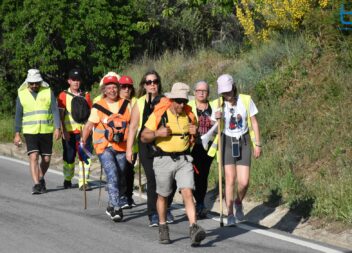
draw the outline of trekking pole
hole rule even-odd
[[[141,165],[139,157],[138,158],[138,175],[139,191],[139,197],[140,199],[142,194],[142,190],[141,175]]]
[[[100,207],[102,206],[101,199],[101,193],[102,181],[102,177],[103,169],[101,164],[100,169],[100,178],[99,189],[98,202],[98,206]]]
[[[222,181],[222,150],[221,131],[221,118],[219,118],[217,119],[218,127],[218,157],[218,171],[219,189],[220,207],[220,227],[222,227],[224,226],[223,219],[223,200]],[[218,108],[220,108],[220,96],[218,99]]]
[[[79,161],[82,163],[82,167],[83,181],[83,187],[84,203],[84,209],[87,209],[87,201],[86,186],[85,170],[84,162],[81,156],[81,160],[83,161]],[[80,136],[82,140],[82,125],[80,128]]]

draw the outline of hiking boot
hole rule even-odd
[[[123,217],[123,212],[121,208],[112,207],[108,206],[106,210],[106,213],[113,221],[117,222],[122,221]]]
[[[236,223],[239,223],[244,221],[244,217],[243,206],[244,205],[240,204],[239,205],[235,203],[234,205],[235,209],[235,215]]]
[[[234,226],[235,226],[236,222],[235,223],[235,218],[233,214],[229,215],[228,214],[227,221],[227,226],[231,226],[229,227]]]
[[[136,207],[137,206],[132,197],[130,198],[129,199],[128,197],[127,202],[130,208]]]
[[[45,180],[44,179],[43,177],[42,180],[41,178],[39,182],[41,186],[41,193],[47,193],[46,184]]]
[[[35,184],[32,189],[32,195],[37,195],[42,193],[41,190],[41,185],[39,184]]]
[[[168,209],[167,212],[166,223],[170,224],[174,222],[174,216],[172,214],[170,209]]]
[[[150,217],[150,222],[149,227],[158,227],[159,223],[159,219],[158,214],[154,213],[156,214],[152,214]]]
[[[89,184],[85,184],[85,191],[89,191],[93,189],[91,187]],[[83,191],[84,189],[83,185],[82,184],[79,188],[80,191]]]
[[[159,243],[162,244],[168,244],[172,241],[170,241],[169,233],[169,229],[167,224],[160,224],[159,227]]]
[[[65,180],[64,181],[63,185],[64,189],[68,189],[72,188],[72,185],[71,181]]]
[[[206,235],[206,233],[202,227],[195,223],[189,228],[190,232],[191,246],[196,246],[200,245],[200,242],[205,239]]]

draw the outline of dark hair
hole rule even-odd
[[[154,70],[148,70],[143,76],[139,84],[139,86],[137,92],[137,98],[141,97],[146,94],[146,90],[144,89],[144,85],[146,81],[146,77],[149,75],[155,75],[157,77],[158,83],[158,93],[161,94],[162,92],[162,88],[160,75]]]

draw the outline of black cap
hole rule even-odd
[[[81,73],[82,72],[78,69],[71,69],[69,73],[68,78],[71,79],[82,80]]]

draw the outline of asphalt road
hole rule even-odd
[[[67,190],[62,189],[63,178],[60,172],[50,170],[46,176],[47,187],[49,192],[41,195],[31,195],[32,182],[26,162],[20,162],[0,156],[0,252],[44,252],[48,253],[55,252],[65,253],[70,252],[101,252],[144,252],[164,252],[234,252],[238,253],[245,252],[271,253],[280,252],[329,252],[334,253],[347,251],[293,237],[290,235],[256,228],[249,224],[242,224],[237,227],[219,227],[219,222],[213,219],[200,220],[199,224],[207,230],[207,237],[199,248],[191,248],[188,233],[188,224],[182,206],[174,205],[175,224],[170,225],[170,236],[172,241],[171,245],[159,245],[158,240],[158,228],[149,228],[146,213],[146,204],[143,198],[135,197],[138,206],[130,210],[124,211],[124,221],[119,223],[112,222],[105,213],[107,198],[106,192],[102,188],[102,200],[103,206],[99,207],[98,198],[99,189],[88,192],[88,208],[84,211],[83,198],[83,193],[76,188]]]

